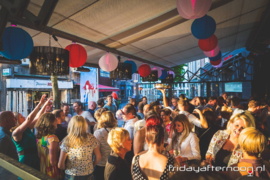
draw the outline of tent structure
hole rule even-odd
[[[166,68],[170,68],[185,63],[204,58],[205,56],[198,46],[198,41],[191,33],[191,25],[193,21],[185,19],[178,14],[176,7],[176,0],[103,0],[31,0],[24,12],[21,16],[10,13],[6,19],[9,23],[5,26],[10,26],[11,22],[26,30],[32,36],[35,46],[49,46],[49,34],[55,35],[58,39],[58,42],[53,41],[52,46],[61,47],[65,47],[73,41],[78,43],[84,46],[87,52],[87,65],[98,66],[98,60],[104,53],[109,51],[122,56],[123,61],[129,59],[134,60],[137,66],[146,63]],[[213,0],[211,8],[207,14],[215,19],[217,26],[215,34],[219,41],[219,45],[222,52],[226,52],[248,46],[249,40],[255,37],[254,30],[269,9],[269,0]],[[6,7],[9,2],[8,0],[1,0],[0,7]]]

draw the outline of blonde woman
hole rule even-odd
[[[208,150],[206,154],[206,162],[212,165],[214,163],[215,167],[216,166],[226,167],[236,163],[242,158],[242,152],[239,146],[238,141],[239,143],[238,138],[240,134],[241,131],[245,128],[250,127],[254,127],[251,121],[247,116],[242,113],[236,115],[228,121],[227,128],[226,130],[220,130],[215,133],[209,145]]]
[[[107,141],[113,152],[109,155],[108,160],[105,167],[104,175],[104,179],[107,180],[130,180],[132,179],[131,175],[131,171],[130,164],[128,164],[126,160],[124,160],[125,156],[127,152],[131,151],[132,141],[129,136],[129,132],[123,128],[115,128],[110,131],[110,132],[108,136],[108,141]]]
[[[106,111],[109,111],[105,108],[100,108],[96,110],[94,114],[94,116],[97,121],[97,123],[95,125],[93,131],[94,129],[94,133],[98,128],[98,123],[102,113]]]
[[[97,165],[101,158],[101,155],[99,149],[99,144],[97,139],[91,134],[87,132],[88,124],[82,116],[77,115],[77,116],[72,117],[68,125],[68,134],[63,140],[63,142],[60,147],[61,151],[58,166],[60,169],[65,170],[65,180],[76,180],[78,179],[83,180],[93,180],[93,175],[94,167]],[[95,155],[95,159],[93,163],[93,153]]]
[[[239,144],[241,149],[243,153],[243,159],[240,159],[238,164],[232,165],[232,167],[238,167],[239,171],[231,171],[227,174],[233,179],[236,179],[242,176],[249,175],[250,173],[253,177],[255,176],[259,178],[270,179],[270,163],[266,161],[264,161],[260,158],[259,157],[266,147],[267,141],[266,137],[258,130],[254,128],[245,128],[241,133],[239,137]],[[265,166],[265,170],[261,169]],[[242,171],[241,170],[242,169],[246,169]]]
[[[94,133],[94,135],[99,142],[100,144],[99,148],[101,153],[101,157],[102,157],[100,161],[97,165],[94,172],[95,179],[102,180],[104,180],[104,172],[106,163],[109,155],[111,151],[111,148],[107,142],[108,135],[112,128],[116,127],[117,125],[117,121],[111,111],[106,111],[102,113],[98,121],[98,128]]]
[[[176,158],[179,162],[184,162],[188,160],[201,160],[200,149],[199,144],[199,140],[197,136],[192,130],[193,125],[189,122],[188,117],[183,114],[178,114],[174,119],[171,125],[171,129],[168,141],[170,146],[166,147],[167,151],[176,150],[177,152],[181,151],[180,152]]]

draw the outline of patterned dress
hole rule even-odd
[[[45,174],[53,178],[58,179],[62,178],[62,174],[61,170],[58,169],[57,164],[56,166],[52,166],[50,163],[49,152],[49,148],[52,142],[59,142],[59,140],[56,135],[46,135],[48,136],[43,136],[42,138],[38,140],[37,144],[38,148],[38,154],[40,158],[40,171]]]
[[[139,155],[135,157],[135,160],[132,171],[132,175],[134,180],[147,180],[143,175],[140,169],[139,162],[139,158],[140,156]],[[169,156],[168,159],[166,166],[160,178],[160,180],[168,180],[171,175],[172,172],[171,172],[170,167],[174,167],[174,160],[172,156]]]
[[[94,172],[93,163],[93,157],[92,157],[94,149],[99,146],[98,140],[91,134],[89,132],[86,140],[84,144],[78,145],[74,147],[67,147],[64,141],[61,145],[60,148],[62,151],[67,153],[66,166],[65,174],[72,176],[85,176],[90,174]]]
[[[225,131],[227,130],[220,130],[216,132],[211,140],[210,144],[209,145],[208,152],[207,150],[206,156],[208,155],[212,155],[212,159],[215,159],[215,157],[218,152],[223,146],[229,137],[230,135]],[[240,148],[239,143],[233,151],[228,164],[228,167],[239,162],[239,160],[243,158],[243,154],[241,149]]]

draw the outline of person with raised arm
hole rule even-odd
[[[19,157],[19,162],[27,165],[38,170],[40,170],[40,160],[38,154],[36,143],[36,139],[35,134],[30,130],[34,128],[34,127],[37,121],[40,116],[45,110],[50,103],[51,99],[50,97],[46,102],[46,95],[43,95],[40,101],[33,111],[32,111],[26,119],[22,122],[23,118],[17,119],[17,123],[18,125],[13,128],[12,137],[12,139],[16,147]],[[42,105],[43,105],[44,103],[44,105],[40,111],[39,110]]]

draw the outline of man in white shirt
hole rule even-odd
[[[137,131],[145,126],[145,117],[148,111],[149,111],[150,106],[151,105],[147,104],[145,105],[144,105],[143,109],[144,119],[140,120],[139,119],[136,123],[135,121],[134,128],[134,137]]]
[[[127,104],[123,109],[122,112],[122,116],[125,122],[124,126],[124,130],[125,128],[129,133],[131,141],[132,140],[134,139],[134,134],[133,136],[134,129],[134,125],[135,123],[138,119],[136,115],[136,111],[135,107],[131,104]]]
[[[91,131],[91,126],[94,126],[96,123],[93,117],[90,112],[86,111],[83,111],[82,108],[82,103],[79,101],[77,101],[73,103],[73,107],[74,111],[78,114],[77,115],[83,116],[86,121],[88,125],[88,129],[87,132],[90,133],[94,133],[92,132]]]

